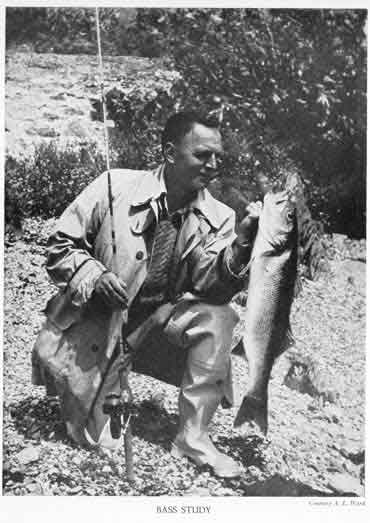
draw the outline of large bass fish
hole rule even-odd
[[[259,220],[258,229],[252,253],[245,322],[246,326],[243,342],[249,370],[248,388],[234,422],[235,428],[247,421],[254,422],[266,434],[268,426],[268,383],[275,358],[283,352],[288,345],[290,334],[290,324],[289,319],[297,273],[298,232],[294,195],[286,191],[275,193],[266,193]]]

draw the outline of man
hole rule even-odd
[[[243,287],[255,233],[258,213],[253,205],[235,235],[235,212],[212,197],[205,187],[218,175],[218,163],[223,154],[220,131],[213,123],[194,114],[182,112],[169,118],[162,136],[163,165],[151,172],[115,169],[111,171],[113,201],[117,248],[118,274],[112,272],[112,249],[106,173],[100,176],[80,194],[62,215],[48,244],[47,271],[60,290],[48,303],[46,311],[47,320],[38,337],[33,352],[33,382],[55,390],[60,397],[63,416],[70,436],[79,443],[114,448],[119,443],[111,438],[108,417],[101,411],[106,394],[119,390],[118,370],[120,358],[107,356],[109,321],[114,310],[128,311],[124,327],[124,335],[139,331],[146,318],[154,318],[156,336],[149,335],[134,348],[140,356],[140,343],[155,353],[156,347],[182,348],[187,356],[179,396],[179,429],[171,451],[174,456],[187,456],[198,464],[209,464],[217,475],[224,477],[239,476],[240,470],[237,463],[217,450],[208,436],[208,426],[223,397],[232,403],[232,390],[230,364],[230,349],[233,329],[237,321],[236,314],[229,305],[231,298]]]

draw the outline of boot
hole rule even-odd
[[[239,465],[231,458],[220,452],[211,441],[208,432],[208,426],[214,414],[224,395],[224,389],[222,380],[217,380],[210,370],[200,367],[193,362],[188,368],[185,374],[179,398],[179,411],[180,423],[179,430],[172,447],[171,455],[178,458],[186,456],[191,459],[198,465],[210,465],[217,476],[230,478],[239,476],[241,472]]]

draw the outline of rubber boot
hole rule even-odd
[[[172,447],[171,454],[175,457],[189,456],[197,465],[208,465],[212,467],[216,475],[222,477],[235,477],[240,475],[241,471],[239,465],[231,458],[220,452],[209,438],[208,427],[216,410],[225,394],[225,390],[230,379],[230,352],[231,338],[235,317],[225,313],[229,308],[225,306],[207,306],[198,317],[186,334],[190,344],[186,368],[179,396],[179,430]]]

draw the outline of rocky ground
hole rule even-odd
[[[232,425],[237,405],[231,409],[218,409],[212,427],[212,436],[217,446],[238,460],[244,468],[242,478],[235,480],[219,480],[207,467],[199,469],[186,460],[174,460],[169,454],[170,443],[176,431],[177,415],[177,389],[144,376],[133,374],[131,378],[136,414],[133,425],[136,478],[132,485],[126,480],[124,455],[105,456],[76,447],[66,436],[56,399],[46,399],[42,389],[31,385],[31,349],[43,319],[42,309],[54,290],[45,273],[44,262],[45,241],[53,222],[29,219],[24,224],[23,235],[16,240],[6,236],[4,267],[4,348],[3,491],[5,495],[100,495],[259,496],[364,495],[365,314],[365,242],[352,242],[339,235],[327,238],[327,252],[331,268],[316,281],[304,280],[302,289],[293,306],[292,321],[295,343],[276,363],[270,385],[269,433],[266,440],[251,429],[233,430]],[[6,143],[8,152],[17,155],[30,154],[34,143],[58,139],[61,145],[67,141],[100,140],[101,123],[91,121],[89,96],[96,96],[95,57],[40,55],[33,53],[9,53],[7,57],[6,80]],[[120,58],[105,62],[112,77],[123,68],[133,78],[141,74],[152,76],[158,64],[137,58]],[[247,365],[239,356],[233,356],[237,403],[240,403],[247,376]],[[234,303],[242,314],[243,298]]]
[[[68,144],[104,143],[102,124],[98,121],[93,121],[91,117],[92,101],[100,96],[100,81],[96,55],[74,55],[40,54],[29,52],[8,51],[6,58],[5,121],[5,139],[7,152],[15,157],[26,156],[31,153],[35,145],[52,141],[63,147]],[[139,84],[151,82],[154,77],[162,74],[162,61],[158,59],[153,60],[137,57],[119,57],[104,57],[104,78],[106,87],[113,87],[118,79],[120,87],[134,88]]]
[[[170,443],[176,431],[177,415],[176,409],[177,389],[148,377],[133,374],[131,378],[136,415],[133,425],[136,478],[130,485],[125,476],[125,462],[122,452],[110,457],[75,447],[66,436],[55,399],[46,399],[42,388],[32,386],[30,358],[32,345],[43,320],[43,309],[53,290],[44,270],[44,246],[52,221],[27,220],[22,240],[8,241],[5,250],[4,410],[4,439],[3,490],[6,495],[156,495],[259,496],[364,495],[365,327],[365,263],[352,259],[364,256],[364,242],[350,242],[341,237],[327,239],[331,270],[315,282],[304,280],[302,290],[295,302],[292,317],[295,344],[276,363],[270,385],[269,433],[266,440],[249,428],[238,430],[231,428],[237,405],[231,409],[218,409],[212,427],[212,436],[217,446],[239,461],[244,468],[241,479],[223,480],[216,478],[208,468],[199,469],[186,460],[174,460],[169,453]],[[239,404],[247,377],[247,366],[239,356],[233,356],[233,368]],[[234,305],[242,312],[241,305]]]

